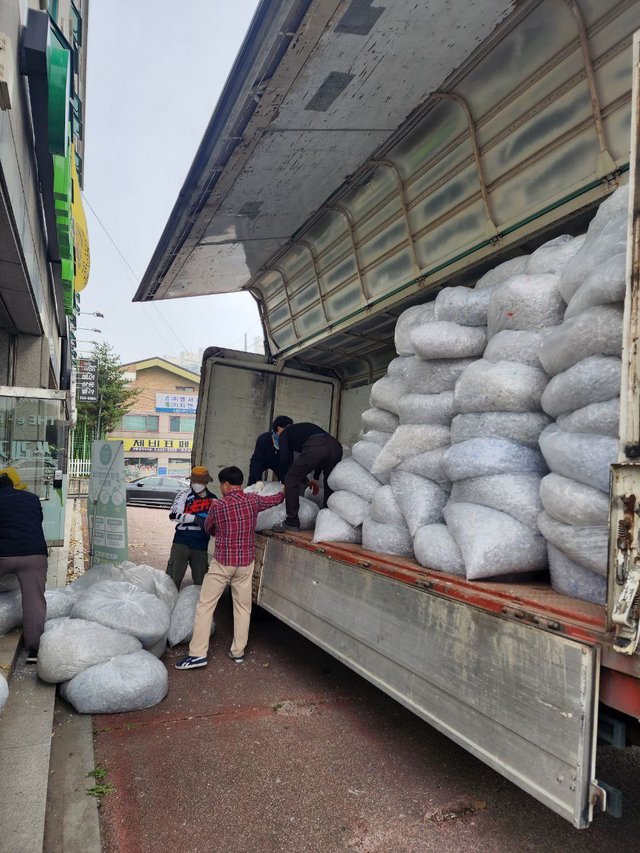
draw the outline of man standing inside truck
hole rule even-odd
[[[262,480],[265,471],[273,471],[277,477],[278,471],[278,452],[275,446],[275,441],[274,434],[270,431],[258,435],[253,454],[250,461],[249,471],[248,486],[252,486],[257,482]]]
[[[278,463],[279,477],[285,486],[286,517],[285,522],[274,526],[276,532],[300,529],[299,512],[300,488],[306,483],[317,493],[318,486],[316,480],[322,473],[324,481],[323,507],[326,507],[331,491],[328,484],[329,475],[341,460],[343,453],[342,445],[332,436],[319,426],[308,422],[294,424],[289,416],[279,416],[274,420],[272,429],[278,444]],[[308,475],[314,471],[314,480],[308,480]],[[298,454],[294,460],[294,453]]]

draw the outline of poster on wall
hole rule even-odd
[[[91,556],[90,561],[91,566],[103,563],[117,563],[128,559],[128,549],[124,453],[122,441],[93,441],[92,446],[91,471],[89,486],[88,511]]]

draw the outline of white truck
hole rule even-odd
[[[372,384],[393,357],[393,325],[403,308],[428,300],[444,284],[471,284],[487,269],[560,233],[581,234],[599,202],[624,181],[632,183],[619,464],[612,475],[609,593],[606,607],[557,595],[546,584],[474,582],[422,568],[411,560],[373,554],[352,545],[315,545],[308,534],[260,536],[256,597],[263,606],[578,827],[588,826],[597,810],[619,811],[620,794],[598,778],[595,763],[597,734],[623,746],[626,723],[640,719],[640,572],[638,550],[640,483],[640,383],[638,355],[640,271],[638,146],[639,74],[639,0],[546,0],[372,4],[329,0],[263,0],[258,10],[136,298],[145,300],[246,290],[257,300],[264,331],[266,356],[211,347],[204,355],[193,459],[214,472],[231,463],[246,469],[256,437],[278,413],[316,422],[349,446],[357,439]]]

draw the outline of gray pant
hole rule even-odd
[[[27,556],[0,557],[0,576],[10,573],[15,573],[19,582],[22,597],[23,619],[23,634],[24,644],[27,649],[38,649],[41,636],[43,632],[46,614],[46,600],[44,594],[48,563],[47,557],[43,555],[31,555]]]
[[[208,570],[208,564],[209,560],[207,550],[198,550],[190,548],[187,545],[179,543],[173,543],[170,552],[169,560],[167,565],[166,572],[172,579],[179,590],[188,565],[191,567],[193,583],[196,585],[202,585],[205,576]]]

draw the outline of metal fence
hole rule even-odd
[[[71,459],[69,463],[69,477],[90,477],[91,462],[90,459]]]

